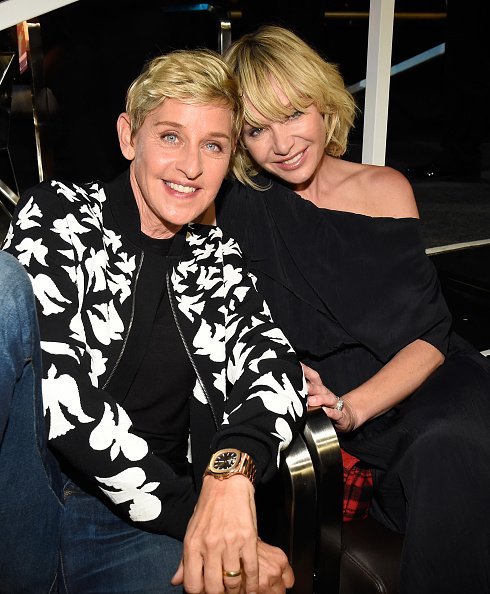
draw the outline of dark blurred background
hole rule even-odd
[[[274,23],[290,27],[311,44],[327,59],[339,65],[348,86],[365,78],[367,48],[369,0],[305,0],[293,3],[276,0],[232,0],[203,5],[175,1],[127,0],[111,3],[92,0],[80,1],[38,17],[42,47],[42,106],[39,125],[43,147],[46,176],[80,180],[113,178],[127,165],[119,153],[115,129],[116,118],[123,109],[125,91],[148,59],[174,48],[207,46],[217,50],[219,20],[230,20],[232,39],[263,24]],[[461,84],[453,91],[462,99],[454,118],[464,118],[480,131],[481,170],[471,179],[446,177],[413,179],[413,185],[423,218],[427,247],[490,238],[490,128],[488,110],[479,106],[488,104],[488,40],[478,38],[479,12],[484,5],[483,1],[469,0],[465,4],[472,31],[473,66],[461,70]],[[451,102],[448,96],[447,65],[445,56],[440,56],[412,69],[392,77],[386,163],[400,170],[429,162],[438,154]],[[449,38],[446,0],[395,0],[392,65],[400,62],[445,42]],[[9,151],[20,192],[39,181],[30,97],[31,73],[15,74],[10,130]],[[360,110],[347,158],[361,160],[363,91],[355,95]],[[4,30],[0,40],[2,49],[16,51],[15,30]],[[478,78],[477,100],[467,90],[474,79],[475,64],[485,75]],[[467,22],[459,27],[466,36]]]

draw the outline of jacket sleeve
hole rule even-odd
[[[223,245],[225,290],[226,378],[228,386],[223,422],[213,442],[214,450],[232,445],[252,455],[258,467],[258,476],[266,481],[277,470],[281,451],[285,449],[303,426],[306,407],[306,387],[302,370],[295,353],[283,333],[273,322],[268,306],[256,290],[254,277],[247,272],[239,247],[234,241],[225,239]]]
[[[88,345],[80,314],[87,291],[95,291],[98,282],[96,269],[80,265],[81,255],[89,248],[84,238],[95,232],[92,224],[96,217],[74,217],[72,206],[65,208],[68,202],[77,200],[77,193],[65,191],[63,197],[46,183],[27,192],[20,201],[3,247],[19,259],[29,273],[37,300],[43,363],[43,398],[50,446],[77,474],[97,487],[108,499],[108,504],[140,527],[182,539],[197,498],[192,480],[175,474],[171,467],[152,453],[146,441],[134,433],[130,417],[108,392],[98,387],[98,379],[107,362],[103,351]],[[87,204],[76,206],[82,213]],[[98,208],[95,199],[91,206]]]

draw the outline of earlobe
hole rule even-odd
[[[131,161],[134,159],[135,153],[133,144],[133,140],[131,136],[131,127],[129,117],[127,113],[123,113],[118,117],[117,124],[117,129],[119,140],[120,148],[123,155],[127,160]]]

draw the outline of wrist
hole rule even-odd
[[[353,402],[352,398],[347,395],[341,397],[344,404],[344,411],[348,416],[349,420],[349,424],[345,431],[352,431],[356,429],[361,426],[364,422],[361,417]]]
[[[248,454],[234,448],[227,448],[216,451],[212,456],[209,463],[204,473],[204,477],[209,476],[217,480],[221,481],[229,479],[235,476],[243,476],[251,482],[252,486],[255,484],[256,468],[253,458]]]

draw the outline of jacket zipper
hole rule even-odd
[[[216,429],[217,431],[219,427],[214,409],[209,396],[193,358],[182,331],[176,313],[172,295],[170,281],[168,272],[166,273],[166,280],[167,290],[173,316],[175,322],[180,336],[192,366],[194,370],[210,408]]]
[[[132,306],[130,319],[127,332],[123,342],[123,344],[117,360],[108,378],[104,384],[102,390],[106,388],[113,376],[121,360],[125,350],[132,326],[133,325],[135,309],[136,294],[136,290],[144,258],[144,252],[142,252],[137,272],[133,291],[132,300]]]

